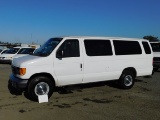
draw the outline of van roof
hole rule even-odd
[[[141,40],[145,41],[149,41],[148,40],[139,38],[134,38],[120,37],[101,37],[95,36],[97,37],[93,36],[63,36],[59,38],[72,39],[77,39],[81,38],[86,39],[103,39],[116,40],[131,40],[136,41],[134,40],[138,41],[137,40],[143,41]]]

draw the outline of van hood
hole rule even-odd
[[[160,52],[153,52],[153,57],[160,57]]]
[[[12,61],[12,65],[18,67],[21,67],[19,66],[24,67],[31,64],[34,65],[40,65],[42,60],[43,63],[44,59],[46,59],[46,57],[35,56],[31,55],[26,55],[22,57],[14,58]]]

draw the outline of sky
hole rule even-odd
[[[47,40],[52,37],[67,36],[93,36],[126,37],[143,38],[144,36],[151,35],[160,38],[160,0],[0,0],[0,41],[4,42],[29,44],[33,43],[42,44]]]

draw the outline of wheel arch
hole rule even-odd
[[[129,68],[125,68],[122,72],[120,77],[118,81],[121,89],[128,89],[132,88],[135,82],[135,78],[137,74],[136,69],[132,67],[127,67]],[[130,76],[128,79],[128,76],[126,80],[126,76],[130,75],[129,76]]]
[[[129,68],[125,68],[122,72],[121,76],[123,73],[123,72],[128,71],[132,72],[135,78],[137,76],[137,72],[135,68],[133,67],[127,67]]]
[[[52,81],[52,82],[55,87],[55,80],[51,74],[47,73],[37,73],[33,75],[32,75],[29,80],[28,84],[29,86],[29,84],[33,78],[40,76],[44,76],[48,78]]]

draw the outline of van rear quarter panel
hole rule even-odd
[[[114,63],[114,67],[112,67],[112,72],[118,73],[117,74],[118,76],[121,75],[121,74],[125,68],[127,68],[131,67],[135,68],[136,72],[137,72],[137,76],[149,75],[152,74],[152,60],[150,56],[151,55],[124,55],[122,56],[116,56],[116,58],[117,59],[113,60],[115,64]]]
[[[83,82],[92,82],[96,81],[111,80],[119,79],[120,76],[125,68],[127,68],[131,67],[135,68],[136,72],[137,72],[137,76],[149,75],[153,72],[151,70],[152,68],[151,63],[152,65],[152,60],[146,57],[148,56],[144,55],[126,55],[118,56],[112,55],[114,56],[106,57],[94,57],[90,58],[85,57],[84,60],[84,77]]]

